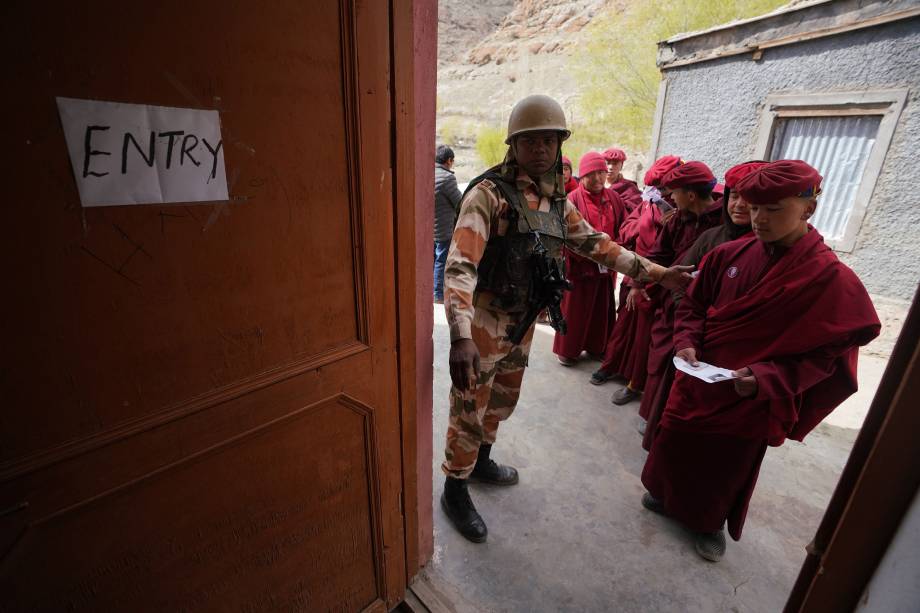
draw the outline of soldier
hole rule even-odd
[[[509,331],[525,317],[535,284],[535,269],[547,260],[535,261],[535,256],[545,247],[552,266],[562,270],[562,245],[604,266],[634,278],[657,282],[667,287],[684,287],[690,282],[689,267],[664,268],[620,247],[609,236],[593,229],[565,197],[560,149],[562,142],[570,135],[561,106],[545,95],[532,95],[518,102],[510,115],[506,143],[509,147],[503,162],[472,181],[464,196],[448,255],[445,272],[445,308],[450,329],[451,345],[449,363],[452,382],[449,423],[443,467],[446,477],[441,503],[447,516],[462,535],[473,542],[485,542],[488,529],[469,497],[467,483],[470,479],[498,485],[511,485],[518,482],[518,471],[489,459],[499,423],[511,415],[517,402],[533,334],[533,323],[517,344],[508,339]]]

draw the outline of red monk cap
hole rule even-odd
[[[583,177],[592,172],[600,170],[606,172],[607,170],[606,162],[601,154],[593,151],[590,151],[583,155],[580,161],[578,171],[579,176]]]
[[[784,198],[794,196],[809,198],[813,198],[820,193],[820,185],[822,178],[816,169],[805,162],[800,160],[779,160],[765,165],[755,170],[739,181],[735,189],[748,202],[754,204],[774,203]]]
[[[603,156],[606,161],[611,162],[625,162],[627,159],[626,153],[621,149],[613,147],[610,147],[603,152]]]
[[[705,163],[697,161],[692,161],[680,165],[670,170],[667,174],[663,176],[660,182],[661,186],[669,189],[680,188],[690,185],[709,184],[712,188],[716,182],[715,178],[711,170]]]
[[[730,189],[735,189],[739,181],[755,170],[756,170],[768,164],[767,162],[755,161],[735,165],[725,173],[725,185]]]
[[[563,166],[567,166],[571,169],[572,168],[572,164],[571,160],[567,157],[566,156],[562,156],[562,162]]]
[[[644,176],[644,185],[658,187],[663,176],[672,169],[682,163],[681,159],[677,156],[669,156],[661,157],[653,163]]]

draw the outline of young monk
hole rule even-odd
[[[567,250],[566,255],[566,277],[572,285],[571,291],[565,293],[560,307],[567,324],[567,331],[565,335],[555,334],[553,350],[561,364],[567,366],[574,365],[584,350],[593,355],[603,355],[607,339],[615,321],[614,291],[616,279],[616,273],[600,266],[596,263]],[[615,191],[604,187],[607,170],[607,166],[601,154],[596,152],[588,152],[581,158],[579,166],[580,186],[567,196],[582,216],[594,228],[618,241],[618,230],[626,215],[625,206]]]
[[[615,147],[611,147],[603,152],[603,156],[607,164],[608,172],[606,186],[614,190],[621,198],[626,206],[628,212],[630,213],[641,203],[642,197],[641,192],[635,182],[624,178],[622,174],[623,165],[627,159],[626,153],[621,149]]]
[[[669,191],[679,211],[663,227],[649,256],[652,261],[676,263],[680,260],[705,230],[721,224],[722,212],[722,200],[714,200],[711,193],[717,181],[707,165],[695,160],[672,169],[661,181],[662,186]],[[659,291],[660,299],[653,317],[647,367],[648,375],[639,413],[648,424],[654,426],[663,411],[674,375],[673,356],[673,336],[674,304],[670,292]],[[648,451],[655,432],[654,428],[644,430],[640,428],[644,435],[643,446]]]
[[[676,519],[695,533],[695,550],[707,560],[718,561],[725,553],[724,523],[728,522],[729,535],[739,541],[747,509],[767,446],[779,446],[787,438],[801,441],[820,421],[857,389],[856,369],[858,349],[879,335],[880,323],[864,287],[854,273],[840,261],[807,220],[815,213],[821,178],[816,170],[801,160],[779,160],[755,170],[739,181],[735,189],[750,205],[754,235],[723,244],[704,258],[698,276],[677,308],[674,341],[678,356],[695,365],[699,359],[732,370],[740,379],[710,384],[678,372],[642,475],[647,492],[641,501],[646,508]]]
[[[599,369],[591,375],[590,383],[600,385],[611,379],[620,378],[626,380],[630,396],[617,403],[622,404],[638,396],[645,385],[649,338],[654,306],[652,301],[657,294],[658,288],[653,286],[644,291],[632,288],[632,280],[626,277],[621,285],[617,319],[606,347],[604,360]],[[664,175],[682,162],[678,156],[664,156],[656,161],[645,174],[644,181],[647,187],[640,204],[620,227],[620,239],[622,244],[630,246],[636,253],[647,254],[652,250],[659,230],[668,217],[675,212],[673,204],[657,190]],[[621,395],[623,391],[615,393],[615,399]]]
[[[740,180],[758,168],[764,166],[768,162],[758,161],[751,161],[734,166],[726,172],[722,193],[723,199],[722,224],[704,231],[681,259],[682,264],[698,266],[705,255],[720,245],[747,235],[752,232],[749,204],[740,196],[735,187]],[[676,305],[684,294],[684,290],[673,290],[672,295]]]
[[[579,184],[578,180],[573,175],[572,162],[568,157],[562,156],[563,177],[565,193],[568,194],[578,188]]]
[[[723,200],[722,224],[704,231],[697,239],[681,260],[683,264],[698,265],[704,255],[719,245],[742,236],[751,232],[749,207],[738,194],[730,189],[744,176],[765,163],[756,161],[738,165],[730,169],[726,174],[724,194],[728,193],[728,198]],[[642,390],[647,372],[646,366],[648,353],[646,343],[642,352],[642,368],[637,370],[635,377],[627,386],[614,394],[613,404],[622,404],[634,398],[637,390]],[[646,311],[641,315],[646,332],[644,338],[648,338],[652,322],[650,313]],[[683,291],[677,289],[671,293],[676,304],[683,295]],[[625,318],[623,314],[618,313],[618,323]],[[640,353],[637,347],[633,352]]]

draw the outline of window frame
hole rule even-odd
[[[848,253],[853,251],[896,127],[908,95],[908,89],[892,89],[887,90],[864,90],[844,92],[826,92],[806,94],[772,94],[767,96],[763,105],[755,146],[755,156],[765,160],[772,150],[778,119],[802,117],[836,117],[873,115],[881,117],[876,139],[868,157],[842,238],[826,242],[835,251]]]

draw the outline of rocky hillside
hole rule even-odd
[[[574,0],[563,2],[552,0],[519,0],[505,17],[494,32],[476,45],[467,56],[467,62],[481,66],[494,62],[499,65],[526,55],[552,54],[564,51],[574,42],[574,35],[581,31],[598,11],[606,4],[605,0]]]
[[[502,21],[512,10],[515,4],[514,0],[440,0],[438,6],[438,59],[439,67],[454,63],[463,63],[472,48],[494,33]]]
[[[577,61],[577,47],[585,33],[585,27],[602,11],[621,10],[624,0],[439,0],[438,141],[453,142],[457,157],[457,174],[461,183],[477,174],[482,165],[473,147],[477,131],[483,126],[503,127],[515,101],[531,93],[546,93],[560,101],[571,115],[578,90],[572,72],[573,62]]]

